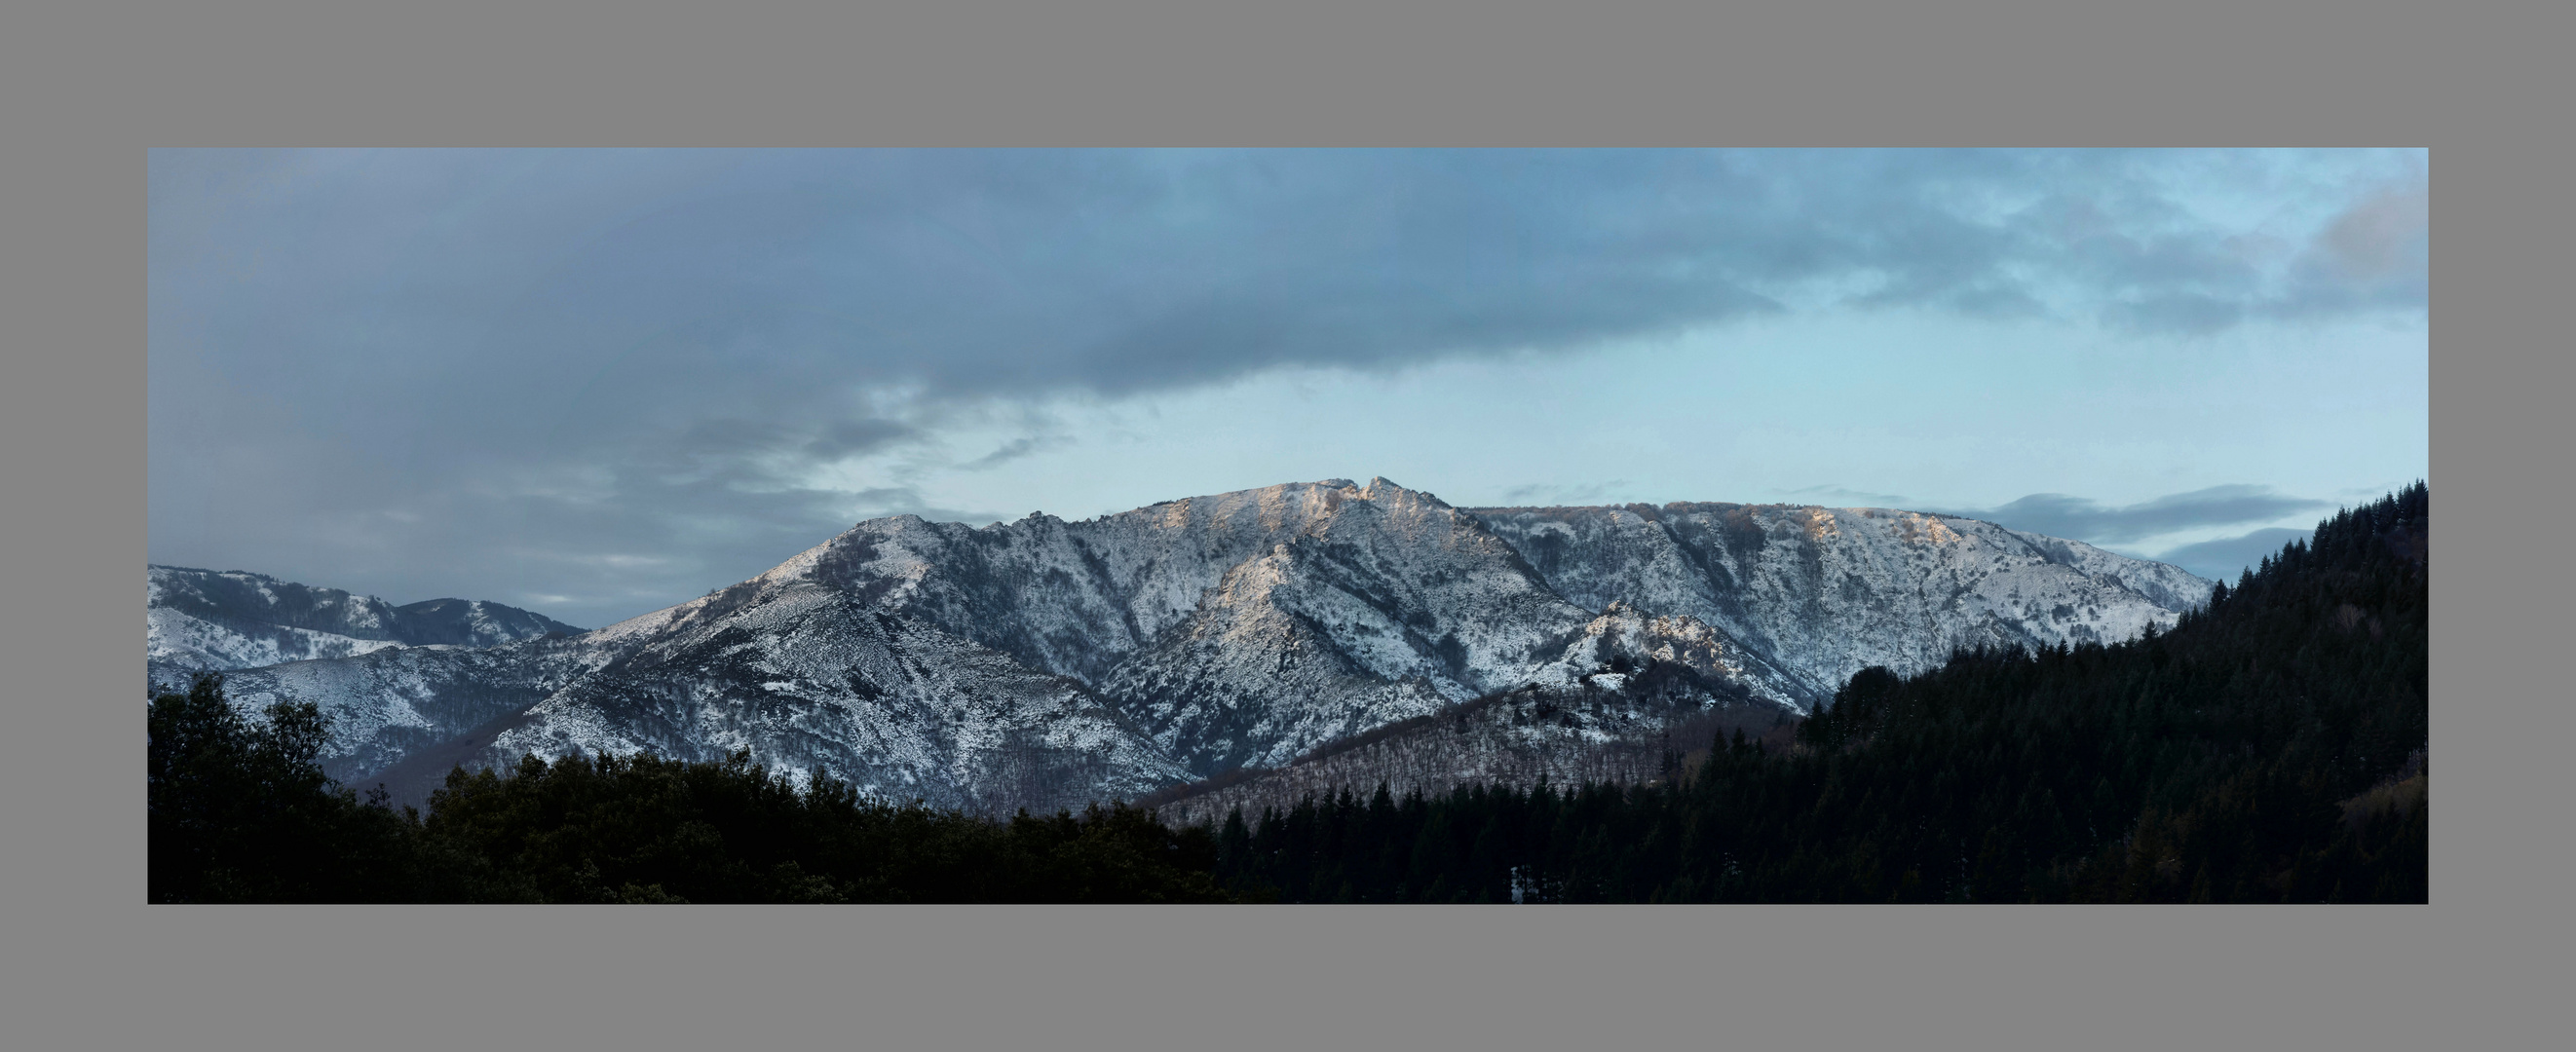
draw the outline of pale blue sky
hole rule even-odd
[[[453,595],[524,605],[588,627],[747,577],[861,518],[903,511],[978,523],[1040,511],[1077,519],[1165,499],[1289,481],[1382,475],[1462,505],[1707,500],[1864,504],[1976,513],[2218,573],[2278,533],[2426,474],[2428,163],[2423,151],[2229,152],[259,152],[155,151],[151,172],[150,535],[153,561],[260,572],[407,601]]]

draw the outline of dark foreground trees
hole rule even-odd
[[[162,693],[150,703],[148,800],[149,896],[156,902],[277,901],[334,902],[412,899],[409,840],[418,825],[380,806],[370,806],[326,779],[314,760],[327,738],[327,724],[312,704],[273,706],[262,723],[243,719],[223,698],[221,676],[204,675],[185,693]]]
[[[150,896],[156,902],[1197,902],[1230,900],[1213,879],[1214,844],[1206,830],[1174,830],[1125,805],[996,822],[952,812],[863,801],[847,785],[821,778],[801,789],[739,755],[720,763],[688,763],[645,757],[526,759],[510,774],[453,772],[424,815],[409,806],[398,812],[332,784],[314,761],[326,737],[324,721],[309,705],[272,707],[264,721],[242,719],[224,701],[219,677],[207,676],[185,694],[160,695],[151,707]]]
[[[2427,740],[2426,488],[2422,485],[2327,521],[2166,632],[2119,645],[1960,654],[1944,667],[1906,680],[1876,669],[1857,675],[1784,753],[1722,739],[1684,775],[1644,786],[1465,788],[1434,799],[1341,793],[1282,812],[1230,817],[1218,832],[1221,872],[1229,882],[1307,901],[2342,901],[2425,902],[2428,894],[2424,765]]]
[[[646,756],[523,760],[512,774],[452,772],[421,825],[419,843],[442,854],[433,865],[453,881],[442,897],[473,901],[570,902],[1226,902],[1213,877],[1214,844],[1205,830],[1170,830],[1141,810],[1118,804],[1040,818],[1023,813],[1000,823],[954,812],[865,801],[846,784],[819,778],[802,789],[750,762],[747,751],[720,763],[685,763]]]

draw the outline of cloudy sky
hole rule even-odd
[[[2425,152],[1102,152],[154,151],[149,181],[149,539],[153,562],[258,572],[407,601],[452,596],[519,604],[589,628],[744,579],[864,518],[901,513],[980,524],[1039,511],[1079,519],[1178,497],[1284,482],[1381,475],[1463,506],[1697,500],[1884,506],[1967,513],[2222,574],[2345,505],[2426,475],[2429,161]]]

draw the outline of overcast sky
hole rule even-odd
[[[1283,482],[1382,475],[1460,505],[1706,500],[1883,506],[1968,513],[2219,574],[2323,515],[2426,475],[2428,164],[2426,152],[1104,152],[155,151],[150,157],[149,534],[153,562],[250,571],[407,601],[449,596],[501,600],[591,628],[746,578],[862,519],[901,512],[979,524],[1038,511],[1079,519],[1173,498]]]

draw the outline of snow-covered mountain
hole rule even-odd
[[[1714,731],[1748,728],[1758,734],[1783,726],[1792,707],[1768,689],[1781,673],[1688,615],[1651,615],[1615,600],[1566,650],[1563,659],[1524,685],[1332,742],[1284,765],[1162,790],[1147,799],[1167,822],[1217,822],[1238,805],[1256,819],[1265,807],[1291,810],[1304,795],[1367,790],[1382,783],[1398,798],[1415,791],[1434,797],[1466,783],[1528,785],[1543,777],[1565,786],[1586,780],[1640,783],[1667,774],[1666,760],[1707,745]]]
[[[148,566],[148,663],[153,684],[183,684],[190,673],[258,667],[293,661],[354,656],[393,647],[433,645],[484,647],[556,633],[574,635],[582,630],[526,610],[481,601],[438,599],[398,606],[376,597],[283,581],[260,574],[152,565]]]
[[[2170,565],[2123,557],[2088,545],[1959,517],[1872,508],[1676,503],[1653,506],[1470,509],[1525,556],[1553,590],[1570,601],[1597,610],[1618,599],[1651,612],[1697,617],[1794,671],[1810,697],[1826,697],[1853,672],[1877,664],[1906,675],[1935,666],[1957,648],[2127,639],[2206,601],[2213,584]]]
[[[775,768],[829,774],[882,794],[955,806],[1042,807],[1140,791],[1245,766],[1275,766],[1340,739],[1518,689],[1591,690],[1661,666],[1675,671],[1685,705],[1754,704],[1779,713],[1812,711],[1849,672],[1874,663],[1912,672],[1967,644],[2122,638],[2205,599],[2209,585],[2175,569],[1965,519],[1872,509],[1680,504],[1657,508],[1461,509],[1380,478],[1363,485],[1335,479],[1173,501],[1077,523],[1042,515],[978,528],[905,516],[869,520],[751,580],[699,599],[566,640],[533,639],[476,651],[435,647],[365,653],[233,675],[241,704],[308,698],[345,717],[332,762],[341,778],[431,778],[452,762],[507,762],[520,754],[643,750],[707,759],[744,747]]]

